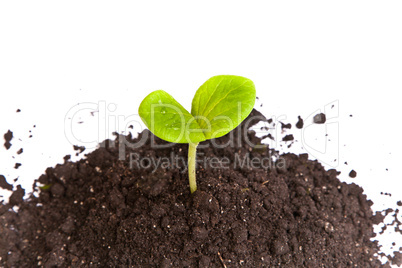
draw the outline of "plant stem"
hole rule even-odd
[[[188,167],[189,181],[190,189],[191,193],[193,193],[197,190],[196,177],[195,169],[196,157],[196,149],[198,145],[198,143],[189,143],[188,156]]]

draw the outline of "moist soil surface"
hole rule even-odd
[[[253,131],[248,131],[246,127],[258,122],[262,116],[254,110],[249,118],[239,127],[227,135],[218,139],[201,143],[198,149],[197,192],[190,194],[186,167],[188,144],[175,144],[165,148],[155,148],[154,144],[169,145],[145,130],[136,137],[116,135],[116,141],[107,140],[97,149],[78,162],[71,162],[67,156],[64,164],[48,169],[36,182],[34,188],[36,192],[23,201],[24,190],[18,187],[11,197],[9,204],[0,204],[0,267],[7,267],[179,267],[382,267],[375,255],[380,252],[377,242],[369,240],[374,237],[373,226],[384,219],[378,212],[374,217],[370,202],[358,185],[339,182],[337,170],[325,170],[319,162],[308,160],[308,155],[280,154],[261,143]],[[135,143],[142,139],[147,141],[137,149],[126,146],[121,141]],[[226,144],[232,141],[229,147],[217,148],[216,144]],[[12,205],[18,205],[18,210],[12,209]],[[119,152],[124,159],[119,161]]]

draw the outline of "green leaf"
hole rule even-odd
[[[142,102],[139,108],[139,115],[150,131],[158,137],[169,142],[180,143],[196,143],[206,140],[205,136],[201,130],[199,124],[191,114],[176,101],[173,97],[163,90],[158,90],[149,94]]]
[[[254,84],[251,80],[243,77],[231,75],[219,75],[211,78],[204,83],[197,91],[193,99],[191,113],[196,119],[199,125],[203,130],[206,139],[218,138],[226,134],[238,126],[251,112],[255,104],[256,92]]]

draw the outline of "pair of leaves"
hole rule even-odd
[[[197,143],[209,139],[221,137],[229,132],[239,125],[250,113],[254,106],[256,94],[254,83],[250,80],[244,77],[229,75],[219,75],[211,78],[204,83],[197,91],[193,99],[191,114],[170,95],[162,90],[158,90],[151,93],[141,102],[139,109],[139,115],[151,132],[160,138],[170,142],[179,143]]]

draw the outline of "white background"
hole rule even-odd
[[[307,149],[311,159],[317,158],[328,168],[334,167],[342,172],[339,178],[344,181],[358,183],[374,203],[374,211],[396,206],[396,201],[402,199],[400,167],[402,147],[400,135],[400,92],[402,85],[402,6],[401,1],[204,1],[200,2],[180,1],[84,1],[6,1],[0,3],[0,131],[2,135],[10,128],[14,133],[11,150],[0,147],[0,174],[4,174],[9,182],[19,176],[18,183],[29,189],[34,181],[46,168],[62,162],[63,155],[74,153],[71,143],[88,145],[89,141],[99,142],[116,130],[127,131],[128,122],[135,118],[139,103],[152,90],[165,89],[189,110],[193,95],[198,87],[211,76],[221,74],[233,74],[248,77],[255,82],[260,103],[256,105],[267,117],[275,117],[295,125],[298,114],[307,121],[304,136],[294,126],[291,131],[298,141],[287,151],[299,153]],[[77,110],[78,103],[85,108],[100,102],[106,105],[103,115],[90,115],[91,110],[79,111],[72,118],[70,109]],[[311,116],[321,109],[331,115],[327,129],[323,126],[311,125]],[[81,140],[72,141],[65,133],[65,122],[77,138]],[[351,169],[357,170],[357,178],[351,179],[347,175]],[[395,250],[401,245],[401,235],[394,235],[391,241],[399,241]],[[15,162],[23,163],[18,170],[13,169]],[[25,150],[20,156],[15,153],[21,146]],[[392,193],[392,197],[381,195],[380,192]],[[391,244],[384,241],[386,252]],[[136,123],[134,132],[142,130]]]

